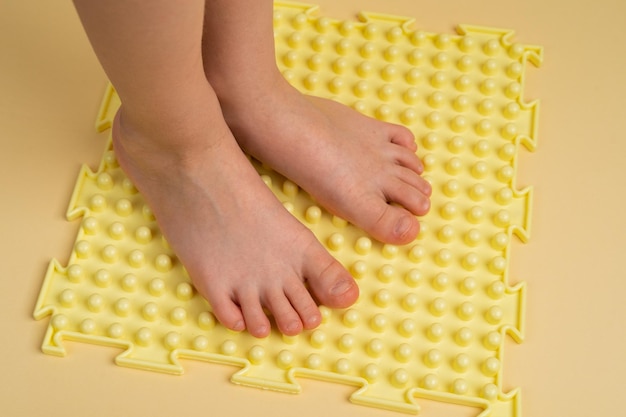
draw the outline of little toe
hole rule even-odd
[[[317,241],[307,253],[308,257],[305,266],[304,273],[309,283],[312,293],[316,296],[320,303],[332,308],[346,308],[353,304],[357,299],[359,295],[359,290],[357,285],[353,278],[339,262],[337,262]]]

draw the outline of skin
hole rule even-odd
[[[274,44],[272,2],[267,0],[214,0],[206,3],[203,50],[205,74],[218,95],[225,117],[238,142],[244,149],[300,185],[328,210],[350,221],[381,241],[397,244],[412,242],[420,229],[415,215],[424,215],[429,210],[431,186],[420,176],[424,168],[415,154],[416,148],[414,136],[407,128],[375,120],[330,100],[302,95],[284,80],[276,65]],[[404,207],[387,204],[397,203]]]
[[[255,337],[267,337],[272,327],[264,309],[271,313],[279,330],[290,336],[318,326],[322,319],[316,302],[335,308],[346,308],[358,300],[358,287],[348,272],[323,248],[312,233],[289,214],[262,181],[245,156],[242,148],[298,183],[330,211],[354,223],[382,241],[400,244],[412,241],[420,229],[415,215],[425,214],[429,207],[430,185],[420,177],[423,168],[415,153],[414,136],[403,127],[379,122],[332,101],[301,95],[282,78],[275,64],[272,28],[272,1],[228,0],[173,2],[163,0],[107,1],[75,0],[76,7],[96,54],[123,102],[113,124],[114,150],[121,167],[145,197],[172,249],[188,271],[198,291],[207,299],[220,323],[236,332],[246,329]]]

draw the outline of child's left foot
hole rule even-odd
[[[227,97],[219,96],[226,120],[240,145],[252,155],[300,185],[329,211],[353,223],[381,241],[396,244],[406,244],[413,240],[419,232],[419,225],[415,215],[425,215],[430,207],[431,185],[421,177],[423,166],[415,153],[416,147],[413,134],[406,128],[367,117],[348,107],[330,100],[303,95],[281,78],[258,94],[240,94],[230,89]]]

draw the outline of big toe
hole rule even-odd
[[[304,272],[309,284],[311,291],[321,304],[325,305],[332,308],[346,308],[353,304],[358,298],[359,294],[359,290],[355,281],[345,268],[324,250],[318,243],[313,251],[308,252],[309,258]]]

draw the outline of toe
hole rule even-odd
[[[311,244],[307,253],[307,261],[304,267],[304,273],[309,283],[312,292],[322,304],[332,308],[346,308],[353,304],[357,299],[359,295],[359,290],[357,285],[353,278],[342,265],[338,262],[317,242]]]
[[[390,201],[401,205],[412,213],[412,214],[421,216],[427,214],[430,208],[430,200],[427,195],[412,185],[399,179],[396,179],[390,183],[385,191],[385,193]]]
[[[389,136],[392,143],[402,146],[414,152],[417,150],[417,147],[413,133],[407,128],[401,125],[389,124],[390,129]]]
[[[278,290],[268,296],[266,303],[267,308],[270,310],[276,322],[277,327],[283,334],[291,336],[299,334],[303,328],[303,324],[298,313],[294,308],[285,294],[282,290]]]
[[[321,322],[321,315],[318,307],[308,291],[302,283],[299,280],[296,284],[285,290],[285,293],[291,304],[298,314],[301,321],[305,329],[312,329],[317,327]]]
[[[397,146],[393,146],[391,156],[396,164],[402,167],[406,168],[410,170],[417,175],[421,175],[424,171],[424,167],[422,162],[419,158],[415,153],[410,151],[405,148]]]
[[[364,227],[367,232],[380,241],[393,244],[405,244],[409,243],[415,239],[419,231],[419,224],[414,215],[404,208],[389,204],[383,201],[379,201],[377,209],[373,206],[373,212],[381,213],[368,227]],[[397,200],[392,198],[392,202]]]
[[[237,304],[233,302],[227,294],[216,294],[211,297],[206,297],[212,307],[213,313],[221,324],[227,328],[234,331],[243,331],[246,327],[244,317],[241,310]]]
[[[271,326],[270,322],[262,308],[258,294],[249,293],[239,296],[239,301],[245,322],[246,327],[249,333],[255,337],[259,338],[263,338],[268,336],[270,332]]]

